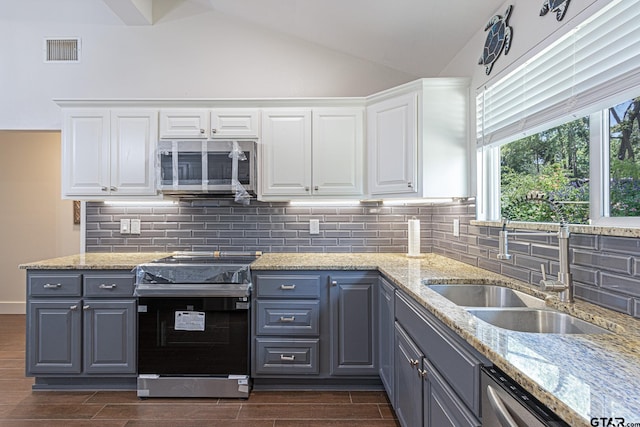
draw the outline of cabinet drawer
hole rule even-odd
[[[85,274],[84,277],[83,284],[84,296],[89,297],[133,297],[134,287],[134,276],[131,274]]]
[[[292,301],[282,300],[277,301],[257,301],[256,306],[257,334],[262,335],[319,335],[319,301],[312,301],[296,300]]]
[[[320,275],[268,275],[256,274],[256,289],[258,297],[300,298],[319,298],[320,294]]]
[[[28,281],[28,296],[81,296],[81,274],[30,274]]]
[[[398,294],[396,298],[396,319],[421,349],[424,353],[426,358],[435,366],[451,387],[474,413],[477,417],[480,412],[480,373],[481,361],[445,331],[445,327],[422,308],[402,294]]]
[[[288,375],[303,374],[307,375],[312,374],[318,374],[319,370],[318,354],[319,348],[319,339],[299,339],[285,340],[262,338],[256,338],[256,374],[265,374]]]

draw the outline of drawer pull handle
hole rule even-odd
[[[288,323],[296,321],[295,320],[295,316],[288,316],[290,317],[281,316],[280,318],[280,322]]]
[[[61,287],[62,286],[61,283],[51,284],[52,283],[47,283],[42,286],[46,289],[57,289]]]
[[[280,356],[280,360],[287,361],[295,361],[295,355],[288,355],[281,354]]]
[[[115,284],[104,284],[104,283],[97,286],[101,289],[112,289],[116,288],[117,285]]]
[[[296,286],[295,284],[290,285],[286,285],[282,284],[281,286],[280,284],[280,289],[283,290],[293,290],[297,287]]]
[[[417,367],[419,364],[419,360],[409,359],[409,362],[410,366],[415,367]]]

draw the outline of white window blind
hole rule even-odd
[[[617,0],[606,6],[568,34],[495,83],[480,90],[476,97],[477,141],[479,145],[488,145],[540,127],[579,111],[584,112],[590,107],[640,84],[640,0]]]

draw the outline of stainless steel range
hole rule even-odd
[[[137,397],[248,397],[250,388],[249,341],[249,315],[251,284],[250,265],[261,253],[227,252],[181,252],[164,259],[136,266],[136,283],[135,294],[138,298],[138,370]]]

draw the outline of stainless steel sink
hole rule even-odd
[[[551,310],[538,309],[480,308],[469,308],[468,312],[483,321],[500,328],[521,332],[555,334],[606,334],[611,332],[605,329],[564,313]]]
[[[437,284],[433,285],[426,285],[431,289],[459,306],[470,307],[518,307],[545,308],[545,301],[519,291],[504,287],[492,285],[454,284]]]

